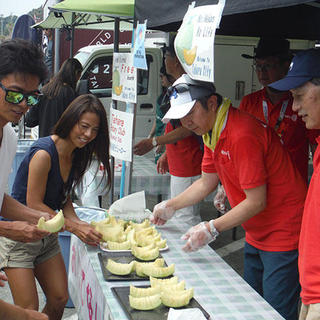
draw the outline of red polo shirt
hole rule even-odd
[[[260,120],[266,123],[263,107],[263,101],[266,101],[268,114],[267,118],[268,120],[268,124],[274,129],[279,118],[282,105],[288,99],[288,103],[283,120],[281,122],[279,127],[276,131],[278,135],[280,135],[284,145],[292,158],[299,171],[305,179],[305,181],[308,181],[308,175],[309,143],[316,144],[315,138],[320,135],[320,130],[307,130],[304,123],[298,115],[292,109],[292,104],[293,100],[290,91],[277,104],[273,105],[266,97],[266,89],[264,88],[246,96],[242,100],[238,109],[248,112]]]
[[[201,165],[203,154],[203,150],[201,150],[200,140],[194,135],[192,135],[172,144],[166,144],[166,151],[170,174],[177,177],[191,177],[196,176],[201,174]],[[175,130],[174,129],[170,121],[166,126],[165,133]]]
[[[237,205],[246,198],[244,190],[258,187],[267,184],[267,204],[266,209],[242,224],[246,232],[246,241],[250,244],[259,249],[267,251],[287,251],[297,249],[303,208],[306,192],[306,185],[301,176],[293,165],[289,155],[283,147],[278,137],[272,129],[249,115],[234,108],[230,108],[226,125],[220,136],[214,152],[206,147],[202,164],[202,170],[207,173],[218,173],[232,207]]]
[[[299,246],[299,266],[301,289],[301,294],[302,302],[307,305],[316,303],[320,303],[320,150],[317,146],[313,161],[314,171],[310,183],[304,209],[301,231]],[[316,142],[320,143],[320,138],[318,138]]]

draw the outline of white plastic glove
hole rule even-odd
[[[175,211],[172,207],[168,206],[167,205],[168,200],[166,200],[159,203],[154,206],[153,213],[150,219],[151,222],[157,225],[162,225],[164,224],[174,215]]]
[[[223,185],[219,184],[217,192],[214,199],[214,205],[217,210],[222,214],[225,214],[227,211],[225,203],[226,203],[227,198]]]
[[[189,252],[196,251],[204,246],[209,243],[215,240],[219,233],[214,226],[213,221],[215,220],[211,220],[209,223],[206,221],[202,222],[199,224],[190,228],[181,238],[183,240],[187,240],[187,242],[182,249],[186,252]],[[208,230],[207,225],[208,223],[210,231]]]

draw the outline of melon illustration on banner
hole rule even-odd
[[[112,88],[113,93],[114,93],[119,96],[120,95],[121,95],[122,90],[123,86],[121,85],[120,84],[120,74],[118,70],[116,68],[113,73]]]
[[[193,17],[190,17],[188,21],[185,23],[183,23],[177,34],[175,41],[175,46],[176,52],[178,57],[181,62],[187,64],[188,66],[192,65],[196,57],[197,50],[197,46],[192,46],[193,40]]]

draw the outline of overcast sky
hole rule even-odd
[[[26,14],[33,9],[40,7],[40,6],[45,4],[46,0],[0,0],[0,15],[2,15],[5,17],[10,15],[10,14],[18,16],[25,14]]]

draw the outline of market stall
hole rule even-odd
[[[157,228],[163,237],[167,239],[168,250],[160,252],[168,265],[175,263],[175,274],[180,279],[186,281],[186,287],[194,287],[194,297],[209,315],[214,320],[238,319],[255,320],[259,319],[272,320],[284,319],[258,294],[221,258],[208,246],[192,254],[184,253],[181,249],[184,242],[179,239],[188,226],[183,224],[177,225],[170,221],[165,226]],[[98,256],[99,249],[87,246],[72,234],[71,239],[69,273],[69,292],[75,306],[80,319],[109,319],[124,320],[129,319],[112,290],[113,287],[123,287],[132,285],[147,285],[150,281],[105,281]],[[91,216],[96,215],[93,209]],[[78,207],[77,212],[82,210]],[[152,312],[149,317],[152,319]]]
[[[276,35],[294,39],[300,39],[319,40],[319,29],[320,25],[319,14],[319,2],[311,0],[270,0],[266,1],[254,0],[249,1],[245,0],[229,0],[226,1],[221,22],[216,34],[224,35],[260,37],[261,36],[272,36]],[[135,0],[134,9],[135,19],[142,21],[148,19],[147,28],[165,31],[174,31],[178,30],[189,5],[192,1],[179,0],[175,1],[168,0],[164,0],[160,2],[155,0]],[[212,4],[216,4],[219,0],[197,0],[195,6],[202,6]]]

